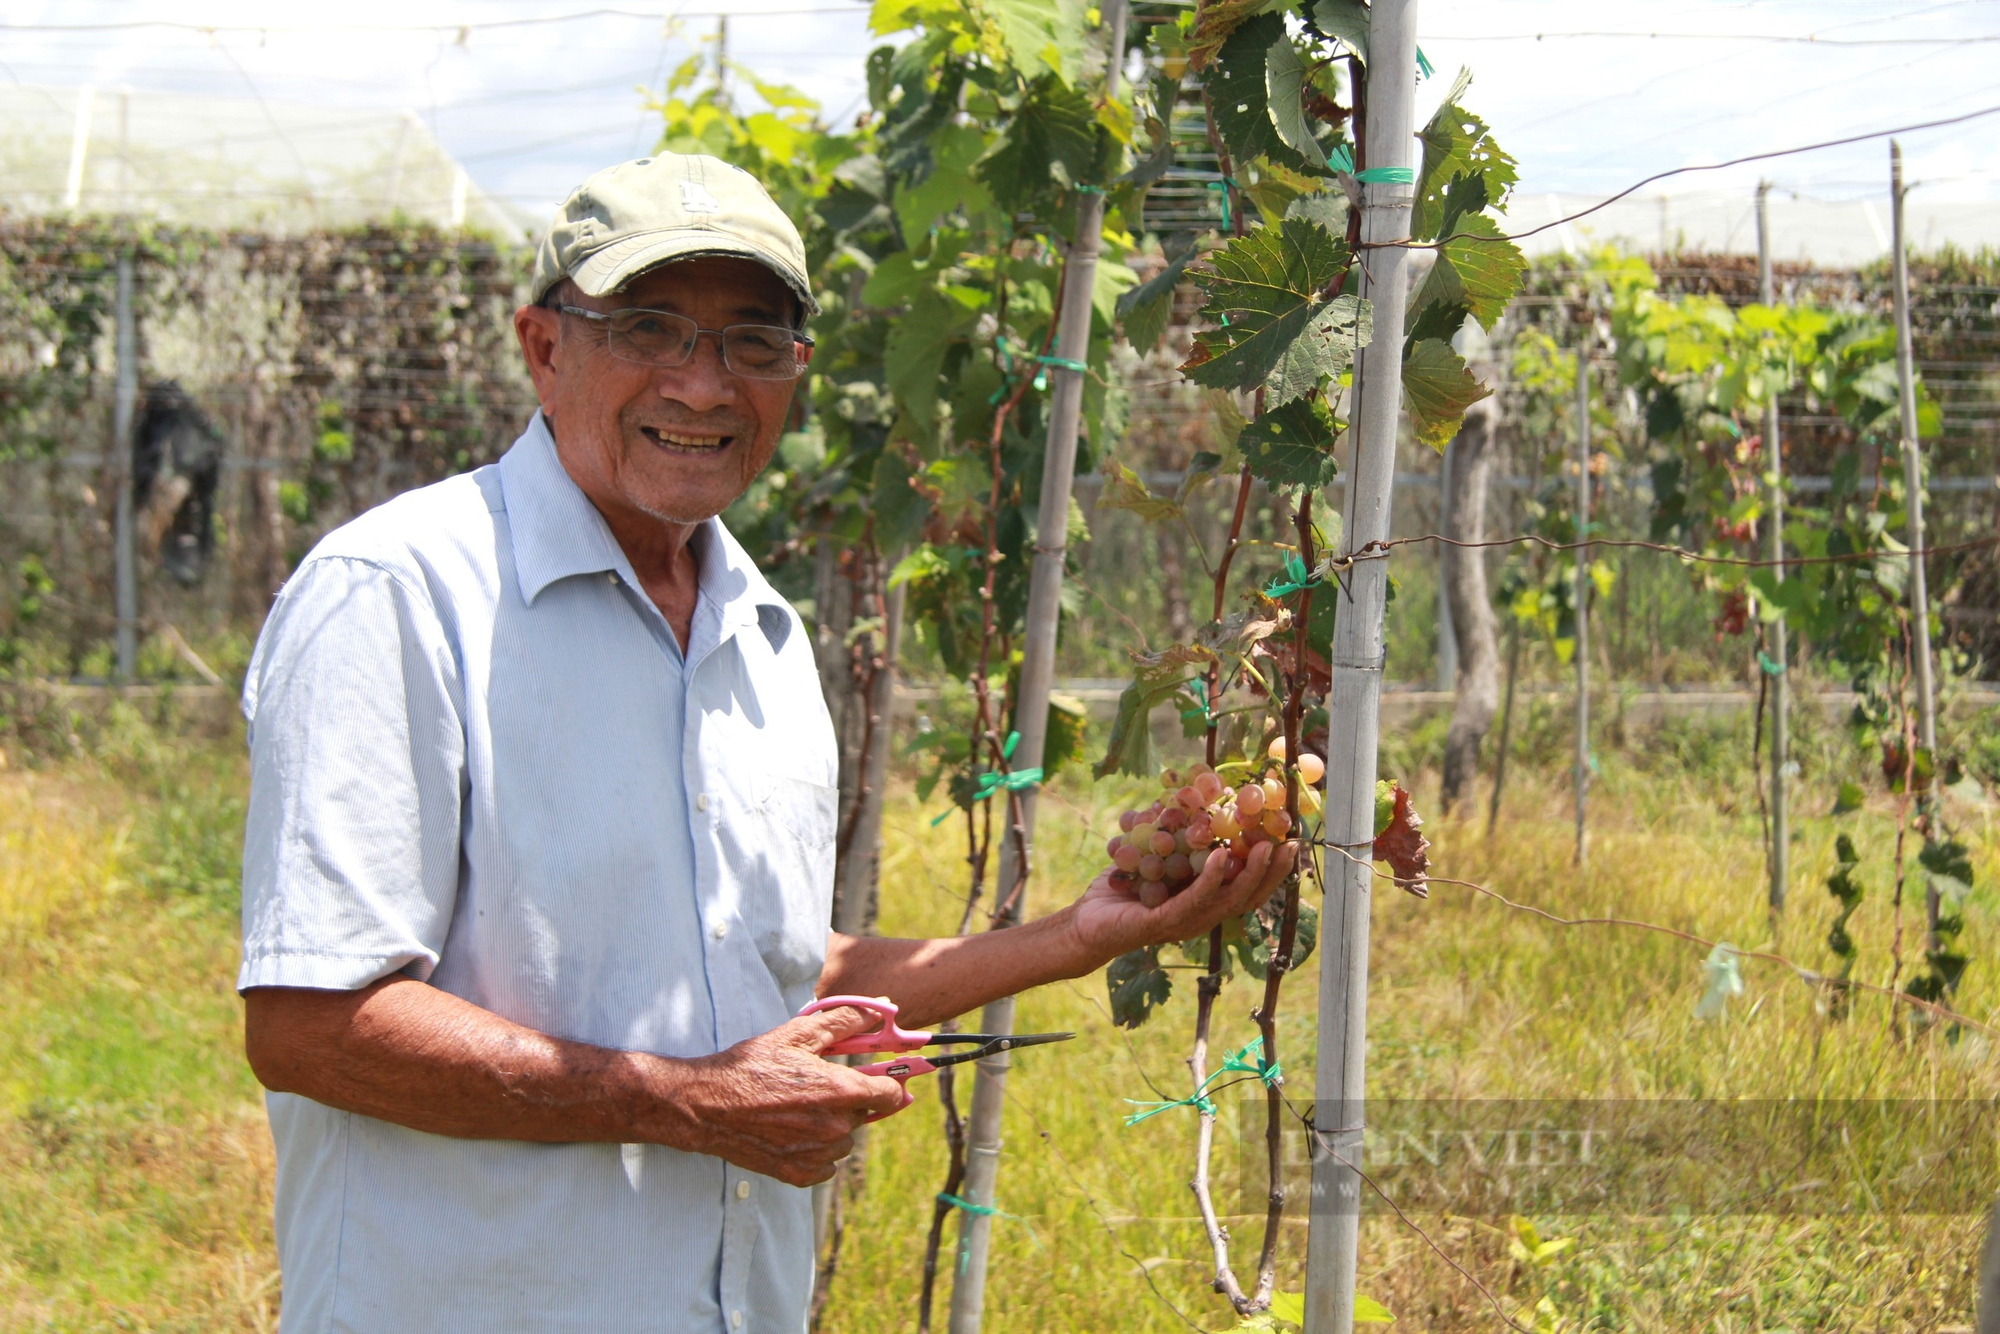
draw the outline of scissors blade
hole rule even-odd
[[[953,1065],[976,1060],[1018,1048],[1068,1040],[1075,1037],[1074,1032],[1058,1033],[1003,1035],[988,1035],[984,1043],[976,1050],[940,1055],[929,1059],[934,1066]]]

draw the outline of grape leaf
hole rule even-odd
[[[1472,377],[1463,360],[1445,341],[1426,338],[1416,343],[1404,357],[1403,380],[1405,403],[1412,430],[1418,440],[1442,451],[1459,429],[1465,410],[1493,392]]]
[[[1966,845],[1954,839],[1927,838],[1919,855],[1919,860],[1925,872],[1930,888],[1937,891],[1944,902],[1955,906],[1962,903],[1972,890],[1973,870]]]
[[[1087,98],[1051,76],[1045,76],[1030,87],[998,143],[980,163],[980,175],[1002,207],[1018,213],[1039,194],[1086,178],[1096,159],[1095,111]]]
[[[1104,757],[1093,767],[1094,776],[1100,779],[1118,771],[1140,777],[1152,777],[1156,769],[1150,729],[1151,711],[1182,689],[1186,678],[1184,665],[1177,663],[1150,669],[1142,664],[1136,678],[1121,694]]]
[[[1235,161],[1245,163],[1267,155],[1292,167],[1303,167],[1307,162],[1284,143],[1272,121],[1266,73],[1268,52],[1278,43],[1290,44],[1282,14],[1272,13],[1249,18],[1236,27],[1222,47],[1218,59],[1205,70],[1202,76],[1215,129]]]
[[[1484,328],[1491,329],[1517,291],[1528,261],[1491,218],[1477,212],[1462,214],[1453,220],[1451,236],[1442,247],[1412,309],[1421,312],[1432,302],[1455,303],[1463,306]]]
[[[1261,384],[1285,352],[1328,303],[1321,294],[1348,268],[1347,248],[1314,222],[1286,218],[1280,225],[1257,228],[1207,256],[1208,271],[1198,277],[1208,297],[1200,314],[1220,327],[1197,334],[1194,351],[1182,368],[1195,383],[1218,388],[1255,388]]]
[[[1199,258],[1199,248],[1189,237],[1189,243],[1155,275],[1144,283],[1121,294],[1116,305],[1116,314],[1122,323],[1128,340],[1136,351],[1146,353],[1155,347],[1170,321],[1174,294],[1189,265]]]
[[[1363,1294],[1355,1294],[1353,1310],[1353,1324],[1383,1324],[1394,1323],[1395,1318],[1388,1308],[1380,1302]]]
[[[1264,381],[1266,408],[1278,407],[1317,392],[1325,381],[1337,376],[1351,364],[1358,349],[1372,341],[1372,303],[1351,295],[1342,295],[1327,303],[1285,350]]]
[[[1160,964],[1158,947],[1145,947],[1116,957],[1107,968],[1106,977],[1113,1023],[1132,1030],[1147,1020],[1153,1009],[1165,1003],[1172,993],[1172,978]]]
[[[1129,468],[1115,460],[1108,460],[1104,472],[1104,488],[1097,503],[1098,507],[1131,511],[1147,522],[1171,521],[1180,517],[1182,508],[1172,500],[1154,495],[1139,476]]]
[[[1428,898],[1427,878],[1430,844],[1418,831],[1423,822],[1412,806],[1410,794],[1397,783],[1377,781],[1377,830],[1373,845],[1373,859],[1388,862],[1397,885],[1419,898]],[[1386,796],[1389,809],[1386,822],[1381,814]]]
[[[1333,450],[1339,427],[1322,400],[1300,399],[1266,413],[1245,428],[1237,443],[1253,475],[1275,486],[1303,486],[1317,489],[1329,485],[1339,470]]]
[[[1459,177],[1475,177],[1483,183],[1487,203],[1500,206],[1519,176],[1515,160],[1495,143],[1484,120],[1458,106],[1454,95],[1441,106],[1419,136],[1423,144],[1422,163],[1417,184],[1416,204],[1412,217],[1412,239],[1429,240],[1438,236],[1447,218],[1447,191]]]
[[[1303,113],[1301,98],[1306,76],[1306,67],[1288,34],[1282,33],[1267,49],[1264,69],[1268,115],[1279,138],[1309,161],[1321,160],[1323,156]]]
[[[1221,52],[1224,45],[1245,19],[1263,7],[1267,0],[1216,0],[1204,8],[1189,38],[1186,50],[1189,70],[1200,72]]]
[[[1862,808],[1865,803],[1865,793],[1859,784],[1852,782],[1844,782],[1837,788],[1836,801],[1830,814],[1837,816],[1847,814]]]
[[[994,21],[1013,64],[1030,80],[1051,71],[1070,81],[1076,77],[1084,45],[1085,7],[1081,0],[980,0],[978,7]]]
[[[1299,196],[1288,204],[1284,213],[1285,218],[1298,218],[1317,223],[1332,236],[1345,238],[1351,206],[1345,195],[1333,188]]]
[[[1368,59],[1369,9],[1358,0],[1319,0],[1312,8],[1313,18],[1321,32],[1342,42],[1365,63]]]

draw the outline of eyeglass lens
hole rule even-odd
[[[695,321],[672,313],[644,310],[615,311],[608,322],[609,351],[624,359],[661,366],[679,366],[692,356],[700,331]],[[793,330],[779,326],[740,324],[719,331],[724,364],[737,374],[755,378],[793,379],[801,369],[797,353],[797,336]]]

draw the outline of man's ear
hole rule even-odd
[[[540,401],[545,407],[555,394],[557,372],[554,363],[560,340],[560,313],[542,306],[524,305],[515,311],[513,323],[529,373]]]

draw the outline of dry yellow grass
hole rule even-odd
[[[0,1330],[254,1330],[271,1328],[277,1297],[269,1231],[270,1150],[254,1085],[240,1060],[233,905],[223,869],[233,857],[242,768],[227,748],[189,747],[101,768],[0,776],[0,1195]],[[1371,1091],[1381,1097],[1996,1097],[2000,1072],[1987,1042],[1896,1039],[1881,1001],[1860,999],[1847,1023],[1828,1023],[1801,982],[1765,965],[1745,966],[1746,991],[1721,1023],[1694,1020],[1702,950],[1671,939],[1609,928],[1555,928],[1443,885],[1427,903],[1389,891],[1376,898]],[[1078,1042],[1020,1056],[1012,1083],[987,1327],[1005,1332],[1224,1329],[1233,1322],[1208,1287],[1187,1188],[1194,1120],[1181,1110],[1126,1128],[1127,1100],[1184,1093],[1193,978],[1183,972],[1180,995],[1137,1034],[1110,1026],[1101,977],[1045,988],[1023,999],[1024,1026],[1078,1030]],[[1575,1247],[1541,1268],[1513,1257],[1504,1219],[1416,1219],[1507,1306],[1569,1331],[1936,1331],[1967,1320],[1980,1220],[1969,1216],[1537,1218],[1546,1231],[1576,1238]],[[1609,772],[1597,803],[1594,875],[1574,874],[1559,790],[1524,786],[1491,846],[1474,826],[1432,825],[1441,868],[1567,914],[1614,911],[1753,946],[1765,942],[1754,816],[1710,783]],[[919,1081],[919,1104],[876,1129],[823,1328],[830,1334],[869,1334],[913,1325],[922,1238],[944,1167],[933,1081]],[[883,930],[914,934],[950,929],[961,893],[958,834],[904,792],[892,802],[884,860]],[[1482,1331],[1501,1327],[1482,1297],[1393,1219],[1370,1219],[1362,1286],[1398,1313],[1402,1329]],[[1127,791],[1061,784],[1045,804],[1039,905],[1080,886]],[[1965,933],[1975,959],[1959,1003],[1982,1019],[2000,1009],[1993,887],[2000,873],[1989,817],[1971,813],[1980,883]],[[1785,949],[1820,963],[1830,823],[1805,819]],[[1854,925],[1868,978],[1886,972],[1888,810],[1855,816],[1871,897]],[[1288,985],[1280,1042],[1290,1093],[1310,1100],[1315,961]],[[1225,1207],[1237,1208],[1239,1101],[1231,1094],[1217,1165]],[[1251,991],[1238,979],[1218,1007],[1221,1045],[1248,1041]],[[1294,1213],[1281,1252],[1284,1285],[1296,1289],[1305,1228]],[[1257,1221],[1238,1220],[1239,1250],[1255,1249]]]

